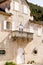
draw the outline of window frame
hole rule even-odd
[[[4,30],[11,30],[11,22],[10,22],[6,20],[4,20],[4,25],[3,23]],[[10,26],[6,24],[9,23],[10,23]],[[10,27],[7,27],[8,26]]]
[[[13,6],[13,10],[18,11],[19,11],[19,2],[14,1]]]
[[[9,30],[11,29],[11,22],[8,22],[8,21],[6,22],[6,29]],[[10,23],[7,25],[7,23]],[[10,24],[10,25],[9,25]],[[8,27],[9,26],[9,27]]]
[[[23,5],[23,12],[24,14],[28,14],[28,9],[26,5]]]

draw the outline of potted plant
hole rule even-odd
[[[16,65],[16,63],[12,62],[6,62],[5,65]]]
[[[33,59],[32,61],[28,61],[27,65],[28,64],[31,65],[35,63],[35,61]]]

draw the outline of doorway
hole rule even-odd
[[[19,64],[23,64],[24,62],[24,49],[22,48],[18,48],[17,53],[16,63]]]

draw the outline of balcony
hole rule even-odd
[[[22,38],[29,39],[33,39],[33,33],[28,32],[24,31],[14,30],[16,31],[12,31],[11,34],[11,35],[14,39],[15,37],[18,38]]]

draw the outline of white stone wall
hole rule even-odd
[[[27,42],[27,39],[19,39],[21,38],[15,39],[13,42],[12,39],[11,40],[8,35],[8,39],[7,37],[6,40],[2,43],[0,43],[0,49],[5,49],[6,50],[6,54],[2,56],[1,54],[0,57],[0,61],[3,61],[5,60],[6,61],[12,60],[16,62],[17,55],[17,51],[19,47],[23,48],[25,53],[24,52],[25,59],[25,63],[28,63],[28,61],[33,61],[34,59],[35,63],[37,63],[41,64],[42,63],[43,65],[43,43],[42,42],[43,38],[43,34],[42,32],[42,36],[38,36],[37,34],[37,30],[34,29],[33,40],[30,41],[29,39]],[[13,15],[11,17],[11,22],[15,22],[15,28],[16,30],[21,22],[22,22],[23,25],[26,29],[28,27],[29,28],[28,22],[29,22],[30,15],[30,11],[28,6],[26,2],[26,6],[28,7],[28,14],[24,14],[22,11],[22,4],[19,2],[21,6],[20,7],[20,11],[14,11],[16,10],[11,11],[13,12]],[[5,19],[4,15],[0,15],[0,30],[1,32],[1,28],[2,24],[1,26],[2,23]],[[35,47],[37,51],[37,54],[35,54],[34,55],[33,50]],[[3,32],[0,36],[3,38],[3,36],[1,36],[5,31],[3,31]],[[5,36],[7,33],[7,32],[3,35]],[[38,28],[36,25],[35,29],[37,27]],[[3,62],[2,63],[2,65],[3,65]],[[30,22],[30,24],[31,24],[31,23]],[[34,27],[34,24],[33,25]],[[28,25],[28,26],[27,27],[27,25]],[[39,24],[39,26],[40,26],[40,25]],[[29,30],[29,29],[28,28],[28,30]],[[9,32],[8,31],[8,33],[9,33]]]

